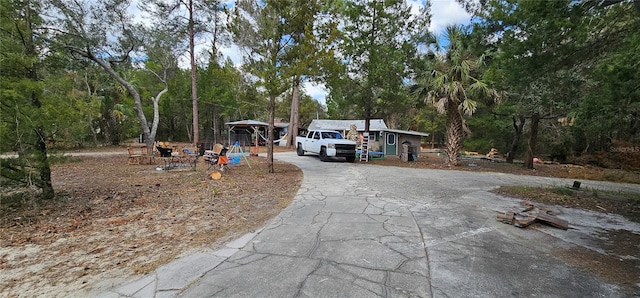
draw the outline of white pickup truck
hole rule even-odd
[[[307,152],[318,154],[321,161],[327,161],[329,157],[345,157],[348,162],[353,162],[356,157],[356,143],[352,141],[344,139],[342,135],[339,132],[330,130],[309,130],[306,136],[300,136],[296,137],[296,150],[298,156],[303,156]]]

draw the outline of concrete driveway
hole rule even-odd
[[[573,180],[568,180],[503,174],[382,167],[362,163],[322,162],[315,156],[296,157],[294,152],[277,153],[275,158],[298,165],[305,172],[302,185],[292,204],[261,230],[230,243],[223,249],[202,252],[176,261],[160,268],[153,274],[99,295],[103,297],[282,297],[610,297],[628,297],[640,294],[640,277],[634,289],[625,289],[591,274],[585,269],[567,264],[552,255],[554,250],[580,247],[602,251],[593,240],[600,232],[611,229],[624,229],[640,234],[640,224],[630,222],[620,216],[552,206],[562,219],[568,220],[571,228],[566,231],[539,225],[521,229],[496,221],[496,212],[518,205],[519,201],[495,195],[488,191],[502,185],[562,186],[572,185]],[[582,188],[602,188],[640,193],[640,185],[582,181]],[[640,258],[640,254],[620,258]]]

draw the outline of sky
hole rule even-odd
[[[445,27],[452,24],[470,24],[470,15],[454,0],[431,0],[431,22],[429,30],[437,36],[441,35]],[[322,104],[326,104],[326,100],[327,91],[321,83],[320,85],[306,81],[303,86],[304,92]],[[220,48],[221,53],[232,60],[237,67],[242,64],[241,50],[235,46]],[[413,7],[412,11],[417,13],[420,7],[424,6],[425,0],[406,0]],[[131,9],[139,12],[133,4]]]

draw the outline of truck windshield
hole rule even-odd
[[[340,133],[336,132],[323,132],[322,135],[323,139],[342,139],[342,137]]]

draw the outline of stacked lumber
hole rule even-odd
[[[568,221],[559,218],[552,214],[553,213],[550,209],[535,207],[532,202],[523,201],[521,203],[521,207],[515,207],[506,212],[502,212],[497,215],[497,220],[507,224],[522,228],[526,227],[536,222],[540,222],[560,229],[567,230],[568,228]]]

